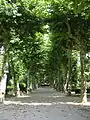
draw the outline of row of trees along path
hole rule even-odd
[[[1,99],[6,95],[12,95],[16,96],[20,95],[20,91],[27,93],[32,90],[36,89],[37,85],[45,83],[49,84],[54,87],[57,91],[61,91],[66,92],[69,90],[74,90],[78,89],[82,91],[80,92],[81,96],[81,102],[87,102],[87,91],[90,87],[90,8],[89,4],[90,4],[89,0],[74,0],[76,1],[70,0],[49,0],[45,1],[39,0],[0,0],[0,93]]]

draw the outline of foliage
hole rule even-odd
[[[0,0],[0,45],[4,47],[5,53],[3,56],[4,59],[1,59],[2,55],[0,55],[0,60],[2,60],[2,64],[4,64],[8,61],[8,62],[10,66],[9,70],[11,77],[11,78],[15,78],[14,82],[16,87],[17,82],[21,82],[21,84],[25,83],[26,87],[30,87],[30,84],[33,84],[33,86],[43,81],[46,82],[50,82],[53,86],[55,80],[55,85],[58,90],[64,90],[64,87],[67,83],[67,88],[70,86],[76,88],[77,84],[82,82],[84,87],[85,78],[89,79],[89,57],[86,58],[86,53],[87,55],[90,51],[90,9],[89,0],[44,0],[46,1],[38,0]],[[80,74],[80,68],[84,68],[83,69]],[[0,70],[0,74],[3,74],[2,70]],[[85,88],[83,91],[85,92]],[[83,78],[83,80],[80,79]],[[80,65],[78,64],[81,63]],[[4,69],[3,65],[2,66]]]

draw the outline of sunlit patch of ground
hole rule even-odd
[[[9,105],[9,104],[13,104],[26,105],[31,105],[36,106],[45,105],[43,106],[52,105],[57,105],[62,104],[66,105],[64,104],[71,105],[77,105],[90,106],[90,102],[85,103],[81,103],[69,102],[57,102],[45,103],[41,102],[43,103],[34,103],[36,102],[32,103],[34,102],[30,103],[24,103],[26,102],[22,103],[22,101],[4,101],[4,104]]]
[[[18,105],[16,104],[21,105],[28,105],[35,106],[39,106],[44,105],[42,106],[52,105],[52,103],[23,103],[20,101],[4,101],[4,104],[7,105],[11,104],[15,104]]]

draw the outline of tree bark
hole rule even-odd
[[[14,85],[14,87],[13,91],[15,96],[20,96],[20,92],[19,83],[19,77],[20,76],[16,75],[15,66],[14,68],[14,63],[11,56],[10,55],[11,59],[11,72]]]
[[[58,91],[60,92],[61,85],[60,84],[61,79],[60,70],[58,70]]]
[[[87,84],[86,81],[87,83],[85,76],[85,60],[86,56],[84,47],[82,45],[80,52],[80,56],[81,70],[81,102],[86,103],[87,101]]]
[[[30,70],[28,70],[27,73],[27,95],[29,93],[30,85]]]
[[[68,56],[68,72],[67,76],[68,74],[66,84],[67,85],[66,88],[69,96],[70,94],[71,96],[71,81],[72,69],[72,51],[73,50],[69,49]]]
[[[5,51],[4,55],[2,69],[1,74],[1,76],[0,80],[1,78],[0,83],[0,97],[2,100],[1,99],[2,103],[5,96],[6,90],[7,76],[8,69],[7,62],[6,52]]]

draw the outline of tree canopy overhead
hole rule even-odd
[[[21,86],[21,80],[26,86],[27,90],[36,88],[36,84],[44,82],[49,82],[53,86],[59,91],[64,91],[65,93],[69,89],[76,89],[78,85],[81,89],[82,102],[85,102],[86,98],[86,84],[89,79],[90,74],[89,70],[90,44],[90,5],[90,1],[88,0],[31,0],[0,0],[0,50],[3,49],[3,54],[0,54],[0,62],[1,60],[0,69],[0,80],[2,81],[3,76],[6,69],[8,69],[10,78],[9,78],[13,83],[13,90],[16,95],[19,90],[19,83]],[[8,68],[7,66],[8,63]]]

